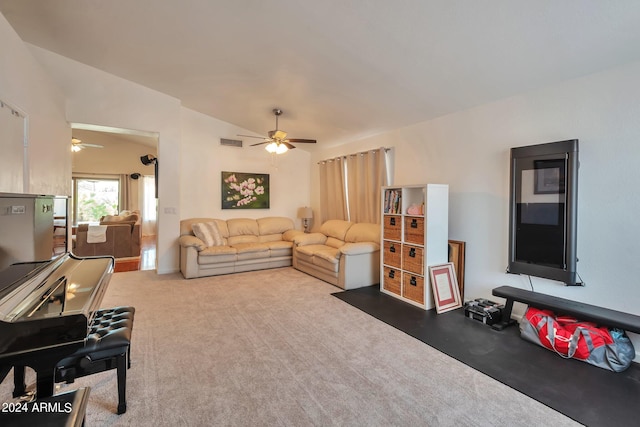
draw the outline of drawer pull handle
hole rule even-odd
[[[412,276],[410,280],[410,284],[413,286],[417,286],[417,281],[415,276]]]
[[[409,252],[409,256],[415,258],[416,256],[416,252],[415,248],[411,248]]]
[[[389,273],[389,278],[393,279],[395,276],[395,272],[394,270],[390,270]]]
[[[390,225],[395,226],[396,224],[396,219],[394,218],[390,218]]]
[[[412,219],[410,226],[412,228],[418,228],[418,224],[416,219]]]

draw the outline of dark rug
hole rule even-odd
[[[462,308],[438,315],[434,310],[426,311],[380,292],[378,285],[332,294],[349,304],[487,375],[587,426],[638,425],[638,398],[640,394],[640,365],[634,364],[622,373],[615,373],[572,359],[566,360],[552,352],[520,338],[518,325],[500,331],[496,331],[478,321],[465,317]]]

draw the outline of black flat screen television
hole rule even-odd
[[[510,212],[508,273],[523,274],[564,282],[568,285],[580,285],[577,275],[576,237],[577,227],[578,143],[576,139],[522,147],[511,148],[510,183]]]

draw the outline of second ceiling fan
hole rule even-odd
[[[287,132],[278,129],[278,117],[284,112],[280,109],[276,108],[272,110],[276,118],[276,129],[268,132],[268,137],[258,137],[250,135],[237,135],[242,137],[259,138],[264,139],[264,141],[256,144],[251,144],[251,146],[255,146],[265,144],[269,144],[264,148],[271,153],[281,154],[290,149],[297,148],[290,143],[316,143],[316,140],[309,139],[287,138]]]

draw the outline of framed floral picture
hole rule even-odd
[[[270,207],[269,202],[269,174],[230,172],[223,171],[221,174],[221,197],[222,209],[267,209]]]

